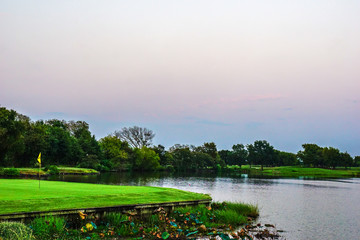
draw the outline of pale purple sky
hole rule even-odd
[[[321,146],[333,146],[354,156],[360,154],[360,1],[354,0],[271,0],[224,1],[198,0],[166,0],[158,1],[142,0],[106,1],[76,0],[33,1],[1,0],[0,8],[0,105],[30,116],[33,120],[54,118],[70,120],[86,120],[90,125],[91,130],[98,139],[123,127],[137,125],[152,129],[156,134],[155,141],[168,147],[176,143],[200,145],[205,142],[214,141],[220,149],[230,149],[233,144],[242,143],[247,144],[257,140],[267,140],[279,150],[297,152],[303,143],[316,143]]]

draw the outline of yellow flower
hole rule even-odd
[[[87,222],[86,227],[89,231],[92,231],[94,227],[93,228],[92,224],[88,223]]]
[[[82,220],[84,220],[86,218],[87,214],[85,214],[79,211],[79,215]]]

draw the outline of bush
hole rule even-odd
[[[4,175],[11,176],[18,176],[20,175],[20,171],[16,168],[6,168],[3,170],[4,174]]]
[[[120,213],[109,212],[111,213],[107,213],[104,217],[104,221],[108,222],[111,226],[115,226],[119,227],[124,224],[122,223],[125,222],[129,219],[128,218],[127,216]]]
[[[105,167],[109,169],[109,170],[113,169],[114,166],[111,160],[105,159],[104,159],[100,161],[100,164]]]
[[[52,175],[58,175],[59,174],[59,170],[57,166],[56,165],[52,165],[48,167],[49,174]]]
[[[86,155],[85,157],[81,159],[81,161],[78,165],[78,167],[83,168],[88,168],[95,169],[96,167],[100,162],[97,155],[89,154],[91,155]]]
[[[28,227],[22,223],[18,222],[0,222],[0,239],[7,240],[22,240],[33,239],[32,230]]]
[[[95,168],[95,170],[102,172],[107,172],[111,170],[106,166],[99,164],[97,164]]]
[[[167,165],[166,167],[166,171],[171,172],[175,172],[175,169],[173,165]]]
[[[221,172],[222,168],[220,164],[216,164],[216,170],[217,172]]]
[[[30,226],[33,230],[33,232],[36,237],[36,239],[42,239],[46,240],[51,239],[56,239],[61,238],[60,236],[65,233],[65,228],[66,222],[64,218],[59,217],[47,216],[49,217],[41,218],[35,218],[30,224]]]

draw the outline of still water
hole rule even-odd
[[[50,179],[67,181],[125,185],[170,187],[190,191],[210,194],[214,201],[239,201],[248,203],[257,204],[260,210],[260,217],[257,221],[263,224],[274,224],[278,230],[283,230],[282,236],[289,240],[299,240],[316,239],[320,240],[337,239],[360,239],[360,179],[322,180],[294,179],[272,179],[250,178],[245,175],[232,176],[207,174],[199,175],[182,175],[150,174],[106,173],[101,175],[89,176],[61,176]]]

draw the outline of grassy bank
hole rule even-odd
[[[67,167],[58,167],[60,175],[61,174],[98,174],[99,172],[93,169],[83,168]]]
[[[47,181],[41,181],[41,188],[39,189],[39,182],[35,180],[5,179],[0,179],[0,214],[20,212],[39,211],[70,209],[79,208],[102,207],[130,204],[137,204],[156,203],[178,201],[185,201],[205,199],[211,199],[208,195],[201,194],[166,188],[152,187],[122,186],[93,184]]]
[[[60,174],[77,174],[81,175],[94,174],[98,174],[99,172],[93,169],[84,168],[66,167],[56,167],[57,169],[56,173],[52,172],[51,169],[43,168],[40,169],[40,175],[45,176],[43,175]],[[39,174],[39,168],[4,168],[0,170],[0,175],[7,176],[5,175],[12,176],[18,176],[22,175],[31,176],[38,176]]]
[[[248,171],[248,174],[253,176],[260,175],[266,176],[287,177],[293,178],[304,177],[329,178],[333,178],[356,177],[360,177],[360,168],[354,168],[348,169],[340,168],[336,169],[310,168],[293,166],[271,167],[264,167],[262,172],[260,166],[257,166],[250,168],[248,164],[244,166],[242,166],[242,170]]]

